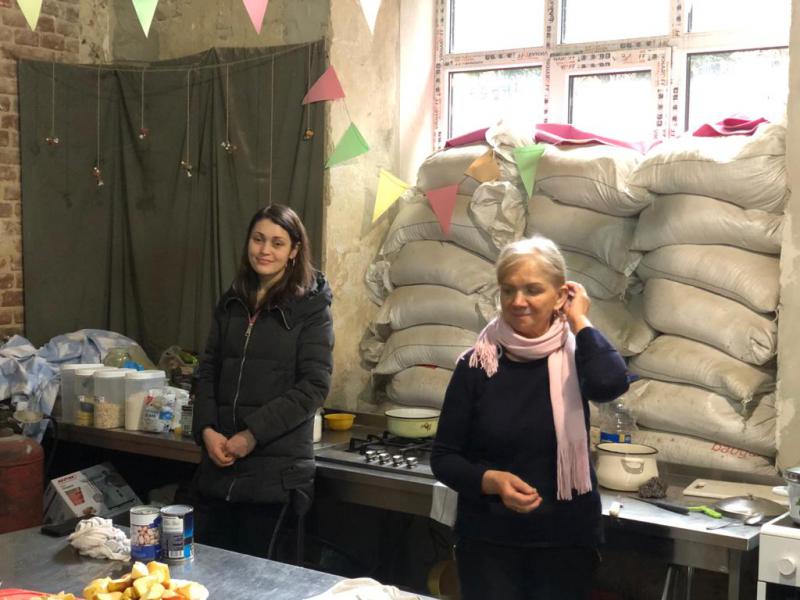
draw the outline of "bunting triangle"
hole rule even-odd
[[[490,150],[472,162],[465,172],[466,175],[482,183],[497,180],[501,175],[499,167],[495,159],[493,150]]]
[[[18,0],[18,4],[31,30],[35,30],[37,25],[41,10],[42,0]]]
[[[333,100],[346,97],[333,65],[331,65],[326,70],[311,87],[304,98],[301,104],[306,104],[320,101]]]
[[[159,0],[133,0],[133,5],[138,19],[146,37],[149,37],[149,33],[153,18]]]
[[[257,33],[260,34],[262,29],[264,17],[269,1],[270,0],[243,0],[243,2],[251,21]]]
[[[371,34],[374,35],[374,31],[377,18],[381,5],[381,0],[360,0],[361,8],[370,30]]]
[[[426,193],[429,203],[439,222],[442,230],[445,235],[449,238],[452,215],[457,199],[458,184],[453,184],[440,188],[430,190]]]
[[[382,168],[379,175],[379,180],[372,220],[373,223],[411,186]]]
[[[535,184],[535,179],[538,162],[545,150],[545,145],[541,144],[534,144],[534,145],[513,149],[514,158],[527,193],[529,198],[532,196]]]
[[[352,122],[337,144],[327,161],[325,167],[329,168],[335,165],[353,158],[367,152],[370,148],[355,125]]]

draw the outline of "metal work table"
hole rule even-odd
[[[210,598],[268,598],[272,600],[299,600],[320,594],[343,579],[337,576],[202,545],[195,544],[195,560],[180,564],[170,564],[171,575],[175,578],[198,581],[209,589]],[[117,577],[130,570],[130,565],[116,561],[93,559],[81,556],[68,543],[66,537],[54,539],[41,534],[37,528],[0,535],[0,588],[16,588],[55,593],[63,590],[80,596],[85,586],[93,579],[108,576]]]
[[[728,574],[728,599],[733,600],[743,599],[742,573],[755,563],[759,537],[759,527],[732,525],[722,529],[705,530],[714,520],[702,514],[679,515],[639,501],[633,497],[600,488],[608,547],[654,557],[668,564],[704,569]],[[317,489],[320,496],[327,495],[338,500],[424,516],[430,516],[433,481],[407,473],[385,473],[317,460]],[[60,437],[70,441],[117,450],[193,462],[199,462],[200,452],[191,439],[177,437],[171,434],[154,434],[113,430],[100,430],[66,424],[62,427]],[[351,431],[325,431],[321,442],[315,445],[315,450],[346,443],[351,436],[381,431],[380,427],[356,425]],[[662,476],[670,482],[669,499],[689,501],[696,500],[682,497],[680,492],[695,478],[670,473]],[[609,509],[614,501],[620,501],[624,506],[617,518],[609,516]]]

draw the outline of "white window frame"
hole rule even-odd
[[[436,0],[434,92],[434,148],[442,148],[449,135],[449,73],[460,71],[531,67],[542,67],[544,122],[567,122],[569,97],[569,78],[574,75],[649,70],[653,73],[653,96],[656,103],[652,130],[655,138],[675,137],[684,133],[686,125],[686,103],[688,58],[690,54],[752,50],[788,47],[789,31],[777,38],[758,31],[688,33],[684,31],[688,8],[686,0],[670,0],[671,30],[669,35],[645,38],[574,44],[560,44],[561,19],[560,0],[544,0],[544,45],[531,48],[463,53],[449,53],[450,26],[449,11],[450,0]]]

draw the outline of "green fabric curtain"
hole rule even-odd
[[[324,41],[309,44],[251,49],[214,49],[200,55],[143,65],[98,68],[30,61],[19,62],[25,335],[37,346],[54,336],[83,328],[99,328],[120,332],[138,341],[156,362],[162,350],[175,343],[190,349],[202,349],[215,301],[231,284],[252,213],[271,201],[293,206],[307,226],[317,266],[321,255],[324,140],[323,104],[301,105],[306,90],[325,70]],[[98,162],[103,185],[99,187],[91,169]],[[192,166],[192,177],[180,165],[186,159]],[[227,140],[237,148],[230,153],[222,146]],[[316,134],[307,141],[303,135],[309,127]],[[48,136],[60,139],[57,145],[47,142]],[[140,139],[142,123],[149,133]]]

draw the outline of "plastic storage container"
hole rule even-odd
[[[125,429],[133,431],[141,430],[142,416],[145,398],[149,390],[166,387],[166,373],[161,370],[146,370],[137,372],[127,372],[125,379]]]
[[[102,368],[104,365],[100,363],[76,363],[62,365],[60,371],[61,382],[60,386],[61,406],[61,418],[64,422],[73,423],[77,423],[79,406],[78,403],[78,396],[75,389],[75,374],[77,370]]]
[[[95,409],[94,423],[96,427],[105,428],[118,428],[124,426],[125,398],[125,376],[132,371],[117,369],[103,369],[95,372],[93,376],[94,380],[94,395],[98,404]],[[99,406],[99,398],[104,398],[104,403],[109,406]]]
[[[108,370],[112,368],[101,366],[99,367],[95,367],[79,369],[74,372],[74,392],[76,397],[83,396],[87,399],[93,401],[94,395],[94,374],[99,371]]]

